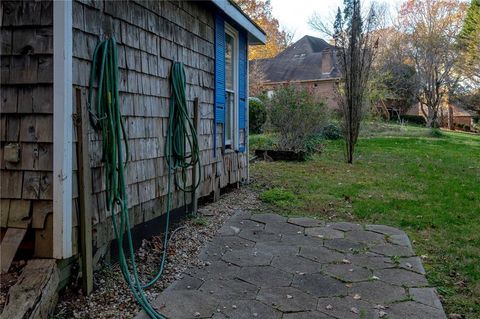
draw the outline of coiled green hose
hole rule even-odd
[[[126,134],[119,105],[118,80],[118,62],[116,42],[113,37],[97,44],[94,52],[90,77],[88,102],[89,114],[91,123],[94,128],[101,131],[103,147],[102,160],[105,170],[107,208],[112,214],[112,221],[119,252],[119,264],[123,275],[135,299],[150,317],[156,319],[166,318],[156,311],[146,297],[144,289],[152,285],[161,277],[166,264],[168,245],[168,235],[172,195],[172,180],[174,175],[176,187],[184,192],[194,192],[198,186],[201,179],[200,174],[197,181],[193,181],[191,186],[187,186],[187,173],[190,168],[197,164],[200,173],[199,147],[194,126],[188,114],[185,91],[186,85],[184,69],[182,63],[173,63],[171,77],[171,84],[172,96],[170,100],[169,123],[165,148],[165,155],[168,167],[167,206],[162,256],[159,270],[152,280],[143,286],[140,280],[136,263],[128,209],[125,176],[125,168],[129,153]],[[94,101],[94,85],[95,81],[98,85],[96,100]],[[123,247],[126,235],[127,247]],[[118,217],[114,215],[117,210],[119,212]],[[187,144],[191,152],[187,152]],[[125,145],[125,154],[122,150]]]

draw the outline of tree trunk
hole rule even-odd
[[[448,109],[448,127],[450,130],[454,130],[453,112],[453,110],[451,106],[449,104]]]
[[[354,145],[354,144],[350,139],[347,143],[347,163],[349,164],[353,164]]]
[[[431,106],[427,106],[426,122],[426,126],[429,128],[432,128],[436,126],[438,115],[438,110]]]

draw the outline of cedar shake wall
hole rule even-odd
[[[1,80],[0,153],[0,198],[1,227],[31,228],[27,237],[31,242],[35,237],[35,246],[31,245],[37,257],[52,257],[52,211],[53,182],[52,178],[53,162],[53,6],[51,1],[0,1],[1,47]]]
[[[233,153],[223,156],[219,147],[214,158],[213,128],[214,122],[214,28],[213,12],[207,11],[205,3],[150,1],[107,2],[99,1],[74,1],[73,6],[73,72],[74,92],[80,88],[82,95],[82,103],[86,103],[91,60],[95,46],[99,40],[113,35],[118,41],[120,76],[120,105],[127,132],[130,156],[126,172],[127,176],[129,206],[132,223],[137,224],[148,221],[165,213],[166,208],[167,176],[164,154],[170,92],[169,75],[172,60],[185,63],[187,83],[187,102],[193,117],[193,101],[197,96],[200,101],[200,126],[198,130],[202,169],[202,182],[199,190],[200,196],[209,195],[218,184],[221,188],[247,178],[247,154]],[[101,160],[102,141],[99,134],[91,130],[88,134],[90,142],[89,149],[93,191],[93,232],[94,250],[101,248],[114,238],[110,212],[105,209],[105,181]],[[183,206],[183,194],[175,191],[173,208]],[[217,146],[222,146],[220,133],[217,136]],[[217,132],[223,131],[219,126]]]

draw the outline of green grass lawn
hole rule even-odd
[[[418,255],[423,255],[428,279],[438,290],[443,297],[447,313],[463,314],[468,318],[480,318],[480,135],[452,132],[433,133],[428,129],[411,126],[402,127],[389,124],[368,124],[362,133],[356,152],[355,163],[351,165],[344,163],[344,147],[342,141],[327,141],[324,152],[305,162],[257,162],[251,166],[251,174],[255,182],[254,186],[260,193],[260,198],[271,205],[275,210],[288,215],[303,215],[335,220],[353,220],[366,223],[379,223],[400,227],[408,233]],[[256,140],[263,139],[254,136],[253,149]]]

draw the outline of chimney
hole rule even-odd
[[[332,60],[332,50],[327,50],[329,49],[322,51],[321,70],[322,74],[327,74],[331,73],[333,65]]]

